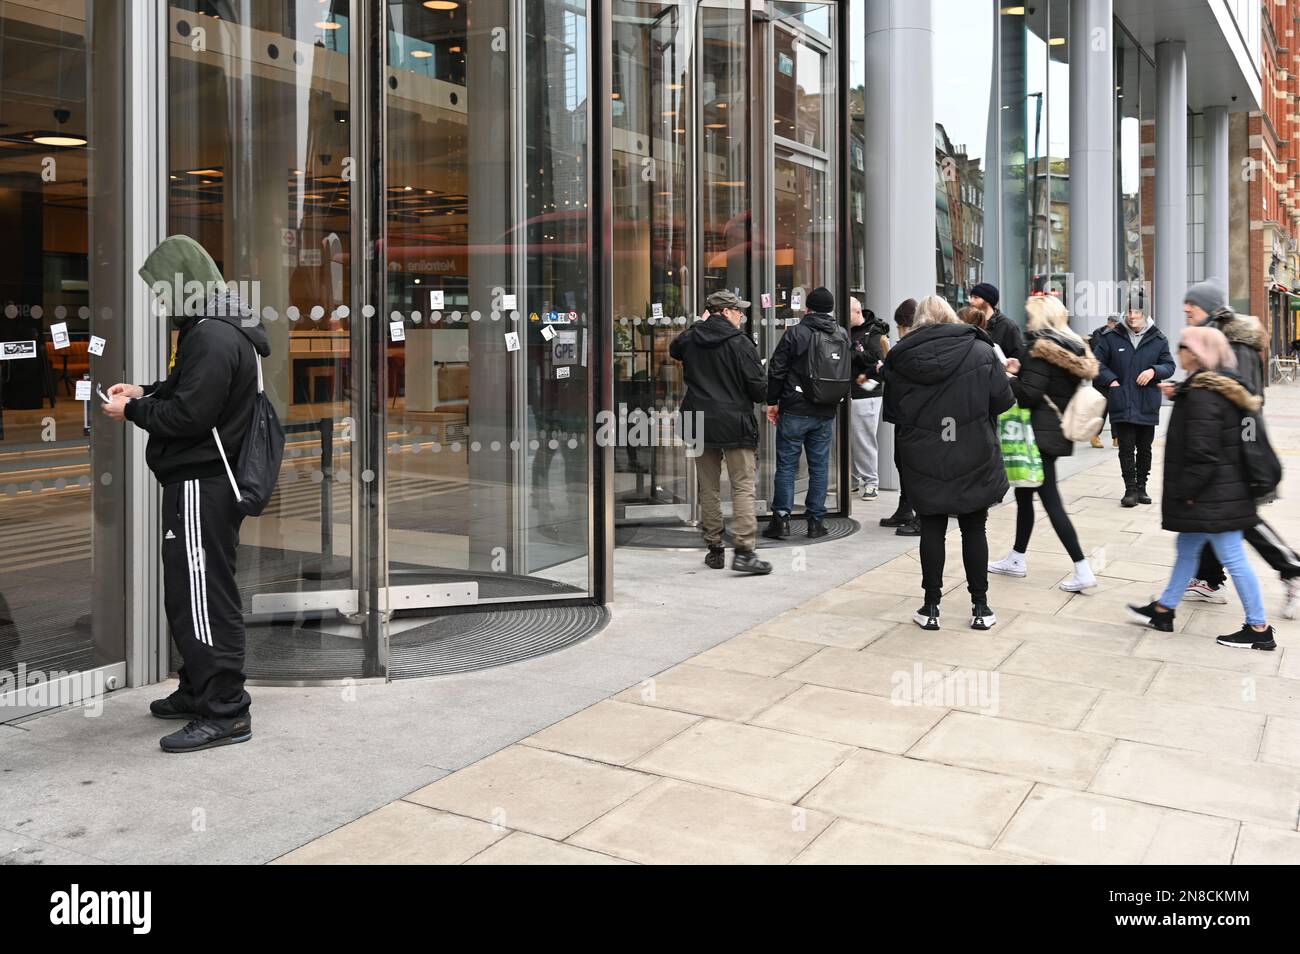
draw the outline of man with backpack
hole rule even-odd
[[[245,633],[241,598],[235,578],[235,560],[241,522],[249,508],[239,500],[227,465],[240,457],[260,396],[260,358],[270,354],[269,340],[260,323],[227,287],[213,260],[197,242],[183,235],[165,239],[139,270],[152,289],[185,288],[183,302],[192,302],[190,288],[204,288],[203,303],[192,309],[173,304],[171,322],[179,332],[166,379],[149,385],[114,384],[102,409],[110,419],[130,421],[150,434],[145,459],[162,486],[162,554],[166,616],[182,660],[177,691],[150,704],[151,714],[162,719],[186,720],[185,726],[159,740],[164,752],[190,752],[251,739],[250,695],[244,690]]]
[[[807,295],[807,313],[798,324],[786,330],[769,361],[767,387],[768,419],[776,428],[776,472],[771,521],[762,535],[773,540],[790,536],[789,520],[794,502],[794,484],[801,452],[806,452],[809,479],[805,505],[808,538],[820,538],[828,533],[825,523],[830,453],[838,404],[849,396],[852,377],[852,352],[848,333],[833,319],[834,299],[830,291],[820,286]]]

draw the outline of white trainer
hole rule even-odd
[[[1287,595],[1281,615],[1286,619],[1295,619],[1300,613],[1300,578],[1293,578],[1285,580]]]
[[[1027,565],[1025,556],[1013,550],[1003,559],[989,563],[987,569],[991,573],[1022,578],[1027,575]]]
[[[1185,591],[1184,599],[1222,605],[1228,602],[1227,596],[1223,592],[1224,586],[1214,587],[1203,580],[1193,579],[1188,585]]]

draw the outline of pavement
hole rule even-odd
[[[1026,579],[994,578],[990,598],[1000,623],[987,634],[966,629],[957,528],[950,530],[944,629],[927,634],[909,622],[920,601],[916,543],[873,526],[893,497],[860,507],[864,531],[847,539],[778,553],[776,573],[758,580],[705,570],[694,553],[619,550],[613,622],[591,641],[539,659],[467,676],[326,688],[255,689],[254,742],[187,757],[164,756],[155,746],[164,726],[142,714],[147,701],[170,686],[113,692],[94,720],[69,709],[0,728],[0,857],[13,862],[544,863],[1298,863],[1300,851],[1300,622],[1277,620],[1279,650],[1270,653],[1219,648],[1212,637],[1240,626],[1240,605],[1183,604],[1172,635],[1127,624],[1123,603],[1151,599],[1173,564],[1173,536],[1160,530],[1158,504],[1120,509],[1122,487],[1113,451],[1080,448],[1063,469],[1062,494],[1102,584],[1090,595],[1057,589],[1072,567],[1040,510]],[[1300,537],[1300,387],[1274,387],[1268,394],[1269,433],[1289,466],[1282,500],[1264,512],[1286,539]],[[1015,506],[1003,504],[989,515],[993,554],[1010,546]],[[1256,560],[1271,613],[1281,607],[1282,585]]]

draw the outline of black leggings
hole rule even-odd
[[[1033,499],[1036,492],[1041,500],[1055,532],[1072,560],[1077,563],[1085,559],[1075,530],[1065,510],[1057,485],[1055,470],[1055,458],[1043,456],[1042,460],[1044,472],[1044,480],[1042,486],[1029,488],[1022,487],[1014,489],[1017,506],[1016,534],[1014,547],[1015,551],[1022,554],[1026,553],[1035,522]]]
[[[983,604],[987,601],[988,581],[988,548],[986,532],[987,508],[957,517],[962,537],[962,557],[972,604]],[[945,544],[948,515],[920,515],[920,555],[923,571],[923,583],[926,603],[939,604],[942,598],[943,576],[946,555]]]

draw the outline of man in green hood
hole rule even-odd
[[[179,332],[166,379],[149,385],[118,383],[110,388],[102,411],[112,420],[129,421],[149,434],[145,460],[163,487],[161,548],[164,573],[165,608],[172,636],[183,659],[177,691],[149,706],[157,718],[187,720],[185,727],[159,740],[167,752],[190,752],[251,739],[250,698],[244,687],[245,634],[241,598],[235,579],[235,558],[242,518],[226,461],[238,461],[257,395],[261,358],[270,354],[268,337],[258,320],[227,285],[212,258],[194,239],[175,235],[163,241],[140,270]]]

